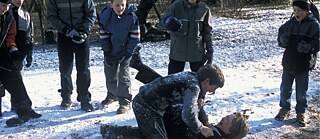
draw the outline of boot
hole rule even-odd
[[[9,127],[15,127],[23,124],[27,122],[31,119],[39,118],[43,115],[37,113],[33,110],[32,109],[28,110],[23,108],[22,110],[22,108],[18,108],[17,110],[18,118],[12,118],[6,121],[6,125]]]
[[[63,98],[61,103],[60,106],[62,108],[66,109],[70,107],[71,107],[72,102],[70,98],[71,97],[65,97],[67,98]]]
[[[283,121],[285,118],[289,117],[290,113],[290,110],[285,108],[281,108],[278,114],[276,115],[275,119],[279,121]]]
[[[141,66],[142,65],[143,65],[142,61],[141,60],[140,52],[139,52],[141,48],[141,45],[138,45],[134,50],[132,56],[132,58],[131,58],[129,66],[139,71]]]
[[[141,82],[145,84],[150,82],[154,80],[159,77],[163,77],[162,76],[149,67],[143,64],[143,65],[140,66],[140,69],[135,78],[136,79]]]
[[[301,127],[305,127],[306,126],[304,113],[298,112],[297,115],[296,120],[297,118],[298,125]]]
[[[95,110],[94,109],[92,105],[93,104],[91,104],[88,102],[81,102],[81,109],[86,112],[90,112]]]

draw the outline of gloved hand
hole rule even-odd
[[[32,64],[32,60],[33,60],[32,56],[33,50],[29,50],[27,53],[26,60],[27,64],[26,62],[26,67],[30,67]]]
[[[205,56],[206,60],[206,65],[212,65],[213,61],[213,51],[212,53],[206,52]]]
[[[79,32],[79,35],[75,35],[72,37],[72,41],[78,44],[81,44],[82,43],[87,39],[88,35],[87,34],[83,32]]]
[[[14,61],[20,60],[20,54],[17,48],[11,48],[9,51],[11,59]]]
[[[297,50],[298,52],[303,53],[310,53],[312,48],[311,44],[306,42],[303,40],[302,41],[298,43]]]
[[[284,46],[282,47],[287,47],[289,45],[290,35],[288,34],[284,34],[280,36],[280,43]]]
[[[172,16],[168,16],[168,18],[167,16],[165,20],[164,18],[165,22],[165,27],[170,30],[174,32],[177,31],[182,28],[182,22],[176,18]]]
[[[74,29],[70,28],[66,30],[66,36],[72,38],[75,36],[79,36],[80,35],[78,31]]]
[[[132,55],[133,54],[127,51],[125,51],[125,53],[123,57],[119,59],[119,63],[122,64],[123,64],[124,61],[131,58]]]
[[[113,56],[112,56],[110,51],[104,51],[104,58],[105,56],[104,60],[106,60],[104,62],[105,66],[111,67],[113,65],[112,62]]]

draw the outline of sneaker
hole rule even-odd
[[[297,113],[297,114],[296,118],[298,123],[300,127],[305,127],[306,126],[304,113]]]
[[[141,47],[139,44],[134,50],[132,56],[132,58],[131,58],[129,66],[135,69],[139,70],[139,68],[142,64],[141,58],[140,56],[140,52],[139,52],[141,48]]]
[[[108,108],[108,104],[109,105],[112,103],[118,101],[115,99],[109,99],[107,98],[101,102],[102,107],[107,108]]]
[[[60,107],[65,109],[71,107],[71,105],[72,103],[70,98],[63,98],[62,103],[61,101]]]
[[[279,121],[283,121],[284,119],[290,115],[290,110],[285,108],[281,108],[279,112],[276,116],[275,119]]]
[[[86,112],[90,112],[95,110],[94,109],[92,105],[88,102],[82,102],[81,105],[81,109]]]
[[[130,105],[128,104],[126,105],[120,105],[118,109],[117,110],[117,114],[123,114],[129,111],[130,109]]]

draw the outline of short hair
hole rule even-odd
[[[211,65],[207,64],[208,65],[203,66],[198,70],[197,75],[200,81],[204,81],[205,79],[209,78],[210,80],[209,84],[212,85],[218,85],[221,89],[224,85],[224,81],[225,82],[224,76],[222,72],[219,67],[215,65]]]
[[[232,120],[231,126],[229,130],[230,130],[230,136],[229,134],[228,138],[233,139],[238,139],[243,138],[248,134],[249,130],[249,126],[246,120],[246,116],[242,114],[239,112],[235,112],[236,118]]]

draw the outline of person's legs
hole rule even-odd
[[[136,79],[141,82],[145,84],[150,82],[154,80],[159,77],[163,77],[155,71],[153,69],[146,65],[142,62],[139,50],[141,49],[141,45],[138,45],[134,50],[132,57],[130,61],[130,67],[134,68],[134,69],[138,70],[138,72],[135,78]]]
[[[143,134],[146,138],[151,139],[168,139],[166,131],[161,115],[160,115],[155,111],[154,111],[152,107],[148,106],[138,95],[133,99],[132,107],[138,124],[139,129]]]
[[[35,112],[31,107],[32,103],[27,93],[26,89],[22,80],[21,75],[19,71],[12,71],[0,70],[0,80],[4,86],[7,91],[8,91],[14,100],[16,109],[18,110],[16,112],[18,116],[18,118],[14,118],[10,119],[6,122],[7,126],[11,127],[13,126],[17,126],[26,122],[31,119],[41,117],[42,115]]]
[[[91,81],[91,79],[89,67],[89,59],[90,53],[89,46],[89,42],[88,37],[85,42],[81,44],[74,44],[75,46],[75,56],[77,75],[76,83],[77,85],[77,92],[78,94],[77,99],[80,103],[81,101],[81,109],[88,112],[94,110],[93,106],[89,103],[91,100],[91,93],[89,92],[89,88]]]
[[[197,62],[190,62],[190,67],[191,71],[196,72],[203,66],[203,62],[201,61]]]
[[[177,61],[172,59],[170,59],[168,67],[168,75],[171,74],[177,73],[183,71],[185,66],[185,64],[186,62]]]
[[[295,77],[293,76],[295,75],[290,74],[289,71],[288,71],[284,69],[283,71],[282,78],[282,82],[280,86],[280,106],[281,108],[279,112],[276,116],[275,119],[280,121],[284,120],[284,118],[289,116],[291,107],[291,103],[292,85]]]
[[[63,100],[62,99],[61,107],[70,107],[71,105],[70,94],[71,96],[73,88],[71,74],[72,74],[73,64],[74,51],[73,50],[71,39],[62,34],[59,34],[58,37],[58,51],[59,63],[59,67],[61,82],[61,89],[59,89],[59,92],[61,92],[61,96]]]
[[[305,72],[297,73],[296,76],[295,80],[296,82],[296,99],[297,103],[295,108],[297,116],[297,120],[300,125],[304,127],[305,125],[305,119],[304,114],[306,110],[307,106],[307,102],[306,95],[308,88],[309,76],[309,72],[307,71],[303,71]]]
[[[123,61],[123,63],[120,63],[118,77],[118,84],[117,97],[120,105],[118,111],[117,109],[117,114],[121,114],[125,113],[130,109],[130,105],[132,98],[131,89],[131,85],[130,70],[129,65],[130,59],[126,59],[128,60]]]
[[[108,105],[117,100],[117,96],[118,86],[117,84],[118,80],[118,61],[116,59],[112,59],[110,60],[111,64],[112,65],[110,65],[106,63],[106,59],[107,57],[105,55],[104,60],[104,70],[106,81],[107,93],[107,97],[101,103],[102,106],[104,107],[108,107]]]
[[[153,6],[154,6],[157,1],[158,0],[141,0],[137,8],[136,14],[138,18],[140,24],[145,24],[146,22],[146,21],[148,14]]]

